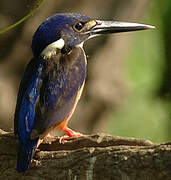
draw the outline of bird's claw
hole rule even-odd
[[[84,135],[79,132],[72,131],[72,134],[66,135],[61,136],[59,140],[59,142],[60,144],[66,142],[67,140],[68,139],[74,137],[79,137]]]
[[[66,140],[67,139],[71,136],[65,135],[64,135],[60,137],[59,142],[61,144],[65,142]]]

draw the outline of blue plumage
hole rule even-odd
[[[84,42],[90,38],[100,34],[113,33],[117,32],[141,30],[151,28],[153,27],[150,26],[132,23],[126,23],[107,21],[109,22],[94,20],[86,16],[78,14],[56,14],[48,19],[39,26],[33,37],[32,44],[33,59],[31,60],[26,69],[22,80],[20,84],[17,101],[14,120],[14,132],[18,137],[19,143],[18,147],[17,170],[19,172],[24,172],[28,169],[39,139],[47,135],[49,131],[55,128],[58,128],[64,131],[70,136],[80,136],[81,134],[72,130],[66,126],[73,113],[81,95],[86,77],[86,57],[82,46]]]
[[[39,106],[37,106],[37,113],[35,117],[35,123],[34,130],[35,128],[40,135],[47,130],[55,124],[59,124],[67,117],[75,103],[76,96],[78,91],[81,87],[86,77],[86,65],[83,54],[81,49],[75,48],[70,54],[72,57],[72,64],[68,61],[67,57],[58,61],[56,62],[55,58],[51,58],[51,61],[47,63],[45,72],[44,73],[44,78],[40,92],[39,102]]]
[[[77,44],[79,44],[80,34],[77,34],[79,33],[73,31],[70,27],[74,25],[75,22],[82,21],[86,22],[90,20],[90,18],[86,16],[79,14],[71,14],[67,13],[69,14],[56,14],[46,19],[39,27],[35,33],[33,37],[32,45],[32,49],[34,56],[39,56],[40,54],[46,46],[59,39],[63,36],[63,39],[66,39],[65,43],[68,43],[69,46],[73,46],[73,47]]]
[[[19,147],[17,164],[17,168],[18,172],[22,172],[28,169],[32,156],[34,150],[35,150],[38,140],[38,138],[32,140],[30,139],[30,135],[34,125],[35,108],[35,104],[38,96],[39,95],[40,85],[42,81],[41,76],[42,71],[44,62],[40,59],[38,60],[32,59],[30,63],[28,65],[26,70],[22,82],[21,80],[18,96],[14,121],[15,123],[15,132],[18,136],[19,142]]]

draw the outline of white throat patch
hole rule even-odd
[[[43,56],[43,58],[48,59],[54,55],[56,54],[56,49],[62,49],[64,47],[65,43],[63,39],[62,38],[50,44],[41,52],[41,56]]]

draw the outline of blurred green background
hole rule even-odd
[[[23,23],[10,31],[0,35],[0,123],[0,128],[5,130],[12,131],[13,127],[13,116],[15,108],[16,98],[18,87],[25,67],[32,55],[30,50],[31,38],[38,25],[49,16],[55,13],[68,12],[75,12],[84,14],[99,19],[117,20],[143,23],[155,25],[156,29],[142,32],[122,33],[111,36],[107,36],[99,37],[86,43],[85,48],[88,59],[88,75],[86,85],[83,96],[73,117],[70,125],[76,129],[78,129],[84,133],[106,132],[115,135],[150,139],[156,143],[168,141],[171,139],[171,62],[171,23],[170,19],[171,9],[171,3],[167,0],[163,1],[157,0],[144,0],[143,2],[135,0],[110,0],[106,1],[100,0],[93,2],[89,0],[80,0],[79,2],[70,0],[58,1],[54,0],[48,1],[46,0],[44,5],[40,8],[38,12]],[[15,4],[11,5],[10,0],[2,0],[0,3],[0,29],[4,28],[20,19],[24,16],[39,3],[39,1],[27,0],[15,0]]]
[[[144,15],[144,21],[150,24],[155,24],[156,30],[148,33],[144,32],[145,36],[138,34],[134,37],[129,48],[129,56],[125,57],[125,77],[129,85],[128,96],[125,98],[123,107],[113,114],[112,114],[110,124],[109,128],[111,133],[116,134],[122,136],[129,136],[149,139],[155,142],[160,142],[169,141],[171,137],[170,122],[171,115],[170,102],[170,85],[167,83],[170,83],[170,77],[168,77],[170,69],[167,67],[170,60],[171,59],[167,59],[167,55],[166,46],[170,46],[170,44],[166,44],[165,38],[170,39],[169,34],[165,34],[169,29],[170,25],[169,18],[168,18],[171,11],[170,1],[164,2],[159,1],[157,2],[155,1],[148,13]]]

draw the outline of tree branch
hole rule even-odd
[[[125,180],[129,179],[134,180],[147,180],[145,179],[156,180],[171,179],[171,143],[161,144],[154,144],[147,140],[137,139],[131,138],[113,137],[109,135],[101,134],[86,136],[78,138],[71,138],[66,142],[59,144],[58,138],[50,139],[45,139],[36,151],[31,167],[25,174],[18,174],[15,169],[16,163],[17,144],[17,140],[12,133],[7,133],[3,131],[0,131],[0,177],[3,179],[20,179],[18,178],[27,179],[66,179],[106,179]]]

